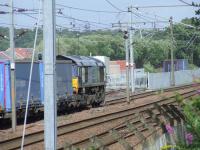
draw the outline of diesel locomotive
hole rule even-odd
[[[84,106],[90,105],[94,107],[99,105],[104,102],[105,96],[105,88],[106,84],[105,79],[105,66],[103,62],[92,57],[84,56],[68,56],[58,55],[56,65],[56,78],[57,86],[56,90],[57,98],[57,110],[62,112],[71,109],[75,109]],[[33,115],[39,112],[43,112],[44,96],[44,85],[43,68],[43,64],[42,59],[38,61],[34,62],[33,73],[32,77],[30,94],[29,111],[29,115]],[[29,76],[30,67],[31,63],[28,61],[17,61],[15,66],[16,66],[15,72],[16,80],[16,105],[17,117],[23,117],[25,109],[27,93]],[[11,109],[10,70],[10,62],[5,60],[1,61],[0,59],[0,118],[9,118],[11,113]]]

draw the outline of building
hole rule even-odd
[[[110,69],[110,74],[122,74],[126,72],[126,61],[124,60],[118,60],[114,61],[110,61],[109,69],[110,67],[109,71]]]
[[[33,49],[31,48],[15,48],[15,59],[18,60],[30,59],[32,57],[32,53]],[[0,51],[0,60],[11,60],[12,58],[12,52],[10,48],[8,48],[8,49],[4,51]]]

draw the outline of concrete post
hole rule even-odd
[[[13,14],[14,16],[13,9],[13,0],[10,0],[10,49],[12,52],[12,57],[10,65],[11,71],[11,91],[12,107],[12,131],[15,132],[16,130],[16,102],[15,91],[16,93],[15,84],[15,50],[14,33],[14,18]]]
[[[44,50],[43,54],[44,66],[44,120],[45,126],[44,124],[45,134],[45,149],[48,150],[55,150],[57,145],[57,113],[56,92],[56,76],[55,72],[56,54],[56,44],[55,39],[56,41],[55,22],[55,0],[43,0],[43,6],[44,14],[43,12],[44,27],[43,31],[44,37]]]
[[[170,53],[171,51],[171,65],[170,80],[171,81],[170,84],[171,86],[175,86],[175,80],[174,65],[174,43],[173,30],[173,26],[172,17],[170,17],[170,29],[171,33],[172,47]]]
[[[129,41],[130,55],[130,70],[131,74],[130,72],[131,78],[131,89],[132,93],[135,92],[135,80],[134,67],[135,67],[134,60],[133,44],[132,35],[132,29],[130,29],[129,32]]]

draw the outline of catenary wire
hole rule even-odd
[[[193,6],[193,5],[183,0],[177,0],[189,6]]]
[[[115,13],[113,14],[117,13],[121,13],[121,11],[117,12],[118,11],[111,11],[105,10],[101,10],[87,9],[81,8],[69,6],[61,4],[55,4],[58,6],[65,7],[66,8],[78,10],[83,11],[91,12],[94,13],[92,12],[101,13],[110,13],[112,14]]]
[[[112,3],[108,0],[104,0],[115,9],[121,12],[128,12],[126,11],[125,11],[119,8]]]

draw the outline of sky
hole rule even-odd
[[[91,29],[103,29],[112,28],[112,24],[120,22],[125,23],[130,22],[131,18],[131,14],[126,12],[120,13],[120,10],[127,11],[130,6],[136,7],[143,6],[148,6],[171,5],[186,5],[178,0],[109,0],[116,8],[115,8],[108,3],[107,0],[56,0],[56,4],[61,4],[56,6],[56,12],[62,12],[62,14],[57,13],[56,22],[57,27],[62,28],[67,28],[76,30]],[[141,8],[137,9],[133,8],[132,22],[150,22],[145,24],[143,23],[138,23],[134,26],[141,27],[153,27],[152,22],[156,20],[156,27],[161,28],[167,25],[167,22],[162,23],[159,21],[168,21],[169,17],[172,16],[174,20],[174,22],[178,22],[184,18],[188,17],[189,18],[194,16],[196,8],[194,7],[185,7],[172,7],[164,8],[166,7],[152,8]],[[34,28],[38,15],[33,12],[29,11],[29,16],[19,13],[14,15],[14,21],[17,28]],[[38,10],[40,5],[39,4],[39,0],[14,0],[14,7],[19,8],[34,9]],[[5,15],[0,14],[0,26],[8,26],[10,22],[9,21],[9,14]],[[101,11],[111,11],[108,13],[103,13],[83,11],[72,8],[68,8],[68,6],[78,8],[85,9],[89,9]],[[9,11],[9,7],[0,6],[0,11]],[[7,4],[10,0],[0,0],[0,4]],[[183,0],[188,3],[192,3],[191,0]],[[40,25],[42,25],[42,15],[41,17]],[[200,0],[193,0],[195,2],[200,2]],[[66,6],[60,6],[64,4]]]

